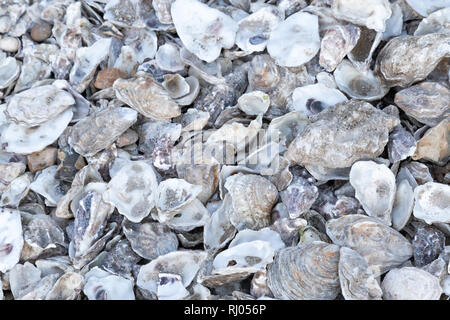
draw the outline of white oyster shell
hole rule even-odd
[[[329,106],[348,100],[346,96],[340,91],[336,89],[329,88],[322,84],[318,83],[316,84],[308,85],[301,87],[295,89],[292,94],[292,98],[293,102],[291,107],[289,108],[293,111],[297,111],[306,117],[310,115],[318,113]]]
[[[153,260],[149,263],[141,267],[136,282],[137,286],[157,295],[157,291],[159,282],[159,275],[162,273],[166,273],[175,274],[181,276],[183,285],[186,288],[192,282],[199,270],[201,265],[207,256],[207,253],[203,251],[196,251],[193,250],[189,251],[175,251],[159,257]]]
[[[409,220],[411,216],[413,210],[414,202],[414,193],[413,189],[409,183],[407,179],[402,179],[397,185],[396,195],[395,198],[391,215],[392,215],[392,226],[397,230],[402,230]]]
[[[419,14],[424,17],[426,17],[432,13],[438,10],[443,8],[450,7],[450,1],[448,0],[429,0],[425,1],[419,0],[405,0],[407,4]]]
[[[381,287],[383,291],[383,298],[386,300],[439,300],[442,293],[442,289],[439,282],[439,279],[431,274],[425,271],[415,267],[402,267],[404,268],[390,270],[384,278],[381,284]]]
[[[449,185],[433,182],[428,182],[415,188],[414,191],[415,204],[413,213],[416,218],[424,220],[428,224],[439,222],[444,223],[450,223],[450,187]]]
[[[230,49],[234,44],[236,32],[238,28],[237,23],[230,17],[218,10],[209,7],[205,4],[196,0],[176,0],[171,7],[171,11],[172,19],[179,37],[187,49],[193,53],[199,58],[207,62],[212,62],[219,56],[222,48]]]
[[[375,76],[371,70],[362,70],[354,67],[354,66],[349,60],[343,60],[337,67],[334,73],[335,80],[338,88],[344,92],[352,98],[370,101],[380,99],[385,96],[389,89]]]
[[[83,290],[84,294],[87,296],[89,300],[135,300],[135,296],[133,290],[133,281],[104,271],[98,267],[95,267],[85,274],[85,284]]]
[[[113,205],[118,209],[119,213],[125,216],[129,220],[136,223],[141,221],[144,218],[149,215],[151,210],[155,204],[155,195],[158,184],[154,170],[150,165],[143,161],[133,161],[120,169],[110,181],[103,196],[104,201]]]
[[[247,93],[243,94],[238,100],[238,107],[244,112],[249,115],[255,115],[264,114],[268,110],[270,103],[270,99],[269,95],[263,92],[259,91],[254,91]]]
[[[403,14],[401,6],[398,4],[401,2],[390,3],[392,13],[391,17],[386,21],[386,27],[384,32],[383,33],[382,40],[386,41],[393,37],[400,35],[402,33],[403,23]]]
[[[450,1],[449,3],[449,7],[436,11],[431,14],[426,18],[422,20],[417,28],[414,33],[415,37],[416,36],[432,33],[445,33],[450,34]]]
[[[4,273],[14,267],[19,261],[21,252],[24,244],[24,240],[22,234],[22,226],[20,213],[19,211],[2,208],[0,211],[0,272]]]
[[[0,89],[4,89],[7,88],[18,78],[21,71],[21,64],[13,57],[7,57],[1,58],[0,56]]]
[[[354,163],[350,171],[350,182],[355,190],[355,196],[360,202],[368,215],[379,219],[389,226],[391,225],[391,214],[396,192],[395,176],[389,168],[382,164],[378,164],[372,161],[359,161]]]
[[[40,125],[54,118],[75,103],[75,101],[71,94],[52,85],[37,86],[14,95],[8,102],[5,113],[7,118],[20,125],[31,127]]]
[[[246,242],[238,244],[219,253],[213,261],[213,267],[212,274],[221,274],[226,275],[238,273],[252,273],[266,269],[265,266],[273,261],[274,250],[267,241],[255,240],[254,241]]]
[[[177,300],[185,298],[189,295],[189,291],[184,287],[181,276],[175,274],[163,273],[159,273],[159,281],[157,290],[157,294],[158,300]]]
[[[239,231],[229,245],[228,248],[231,248],[243,243],[250,242],[258,240],[268,242],[274,251],[285,248],[285,245],[278,233],[268,228],[264,228],[256,231],[250,229],[246,229]]]
[[[292,67],[299,66],[311,60],[319,50],[320,46],[319,27],[317,16],[304,12],[299,12],[290,16],[282,22],[271,32],[267,47],[268,52],[278,65],[288,67]]]
[[[67,109],[55,118],[47,121],[36,127],[29,127],[10,123],[2,132],[0,142],[5,146],[4,151],[11,152],[22,154],[29,154],[35,152],[41,151],[46,147],[56,141],[66,128],[73,116],[73,112],[71,109]]]
[[[333,14],[336,18],[348,21],[356,24],[365,26],[370,29],[374,29],[378,32],[384,32],[386,20],[390,17],[392,13],[389,1],[387,0],[369,0],[365,1],[353,0],[334,0],[332,3],[332,10]]]
[[[182,97],[188,94],[190,90],[190,87],[183,77],[178,74],[171,74],[167,75],[164,75],[164,80],[162,84],[163,86],[167,91],[170,97],[174,99]]]
[[[180,57],[180,52],[177,46],[173,44],[169,43],[165,43],[165,44],[159,47],[155,57],[158,67],[165,71],[175,72],[183,70],[185,66]]]
[[[236,37],[236,45],[242,50],[250,53],[255,52],[263,51],[265,48],[271,32],[281,21],[280,14],[277,8],[268,6],[262,8],[243,19],[239,21]]]

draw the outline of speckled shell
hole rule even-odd
[[[375,276],[380,275],[406,261],[411,257],[413,252],[411,243],[402,235],[397,231],[380,222],[378,219],[358,214],[345,216],[327,221],[326,228],[326,233],[335,244],[348,247],[356,251],[365,259]]]
[[[286,300],[324,300],[335,299],[339,292],[338,262],[339,260],[339,246],[319,241],[315,241],[303,245],[285,248],[277,252],[275,256],[272,264],[268,266],[267,283],[275,298]]]

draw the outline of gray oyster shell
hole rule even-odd
[[[268,266],[267,283],[275,298],[286,300],[310,300],[317,299],[324,300],[333,299],[337,297],[340,288],[338,275],[339,247],[335,245],[319,241],[315,241],[303,245],[285,248],[276,253],[273,263]]]
[[[364,258],[356,251],[346,247],[340,247],[339,267],[338,270],[341,289],[343,295],[346,300],[381,300],[382,295],[383,293],[378,283]]]
[[[393,269],[386,275],[381,284],[381,287],[383,291],[383,298],[386,300],[439,300],[442,293],[442,289],[438,278],[427,272],[418,268],[412,267],[404,267],[399,269]]]
[[[308,167],[309,165],[330,168],[345,168],[350,166],[356,161],[362,159],[373,159],[382,153],[388,141],[388,134],[395,126],[399,124],[399,120],[378,110],[368,103],[357,100],[352,100],[329,107],[311,118],[312,122],[306,125],[304,129],[289,146],[288,150],[285,154],[289,161]]]
[[[403,263],[412,257],[413,251],[411,243],[402,235],[397,231],[387,226],[375,218],[357,214],[345,216],[327,221],[326,226],[326,233],[335,244],[348,247],[358,252],[366,261],[375,276],[378,276]]]
[[[397,86],[405,87],[417,81],[425,79],[435,68],[442,59],[450,56],[450,35],[440,34],[428,34],[421,36],[401,36],[391,39],[378,55],[376,61],[375,71],[381,76],[390,87]]]
[[[68,139],[69,143],[76,152],[84,156],[89,156],[93,155],[109,146],[137,120],[137,112],[129,108],[116,107],[118,108],[109,108],[93,113],[75,124],[72,128]]]

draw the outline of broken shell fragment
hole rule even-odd
[[[278,65],[286,67],[297,67],[311,60],[320,49],[319,26],[317,16],[304,12],[297,12],[280,23],[271,31],[267,47],[268,52]]]
[[[412,159],[417,160],[426,160],[434,162],[438,164],[445,164],[448,160],[450,156],[450,119],[445,119],[437,125],[428,130],[424,135],[417,143],[417,147],[414,154],[413,153]]]
[[[413,189],[406,178],[397,183],[397,188],[394,202],[391,215],[392,215],[392,227],[399,231],[405,227],[409,220],[411,216],[413,210],[414,202],[414,193]],[[396,177],[399,179],[399,176]]]
[[[85,274],[84,279],[85,283],[83,289],[84,294],[88,297],[89,300],[135,300],[135,296],[133,290],[133,281],[119,276],[114,275],[99,268],[99,267],[95,267]]]
[[[350,173],[350,182],[355,190],[355,196],[360,202],[368,215],[379,219],[384,223],[389,226],[391,225],[391,214],[396,192],[395,176],[389,168],[382,164],[377,164],[372,161],[359,161],[352,165]]]
[[[416,218],[424,220],[427,224],[436,223],[450,223],[450,186],[444,184],[433,182],[428,182],[415,188],[414,191],[415,204],[413,213]]]
[[[386,300],[439,300],[442,293],[442,289],[438,278],[423,270],[413,267],[405,267],[398,269],[393,269],[386,275],[381,284],[381,287],[383,291],[383,298]]]

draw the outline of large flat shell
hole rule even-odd
[[[345,216],[327,221],[326,228],[326,233],[335,244],[348,247],[356,251],[366,260],[375,276],[378,276],[408,260],[412,256],[413,252],[412,246],[408,240],[397,231],[387,226],[375,218],[357,214]]]
[[[415,204],[413,213],[415,217],[423,220],[429,224],[438,222],[445,223],[450,223],[450,187],[449,185],[433,182],[428,182],[419,186],[414,189]]]
[[[15,210],[4,209],[0,209],[0,272],[4,273],[14,267],[19,261],[24,241],[22,234],[22,226],[20,212]]]

